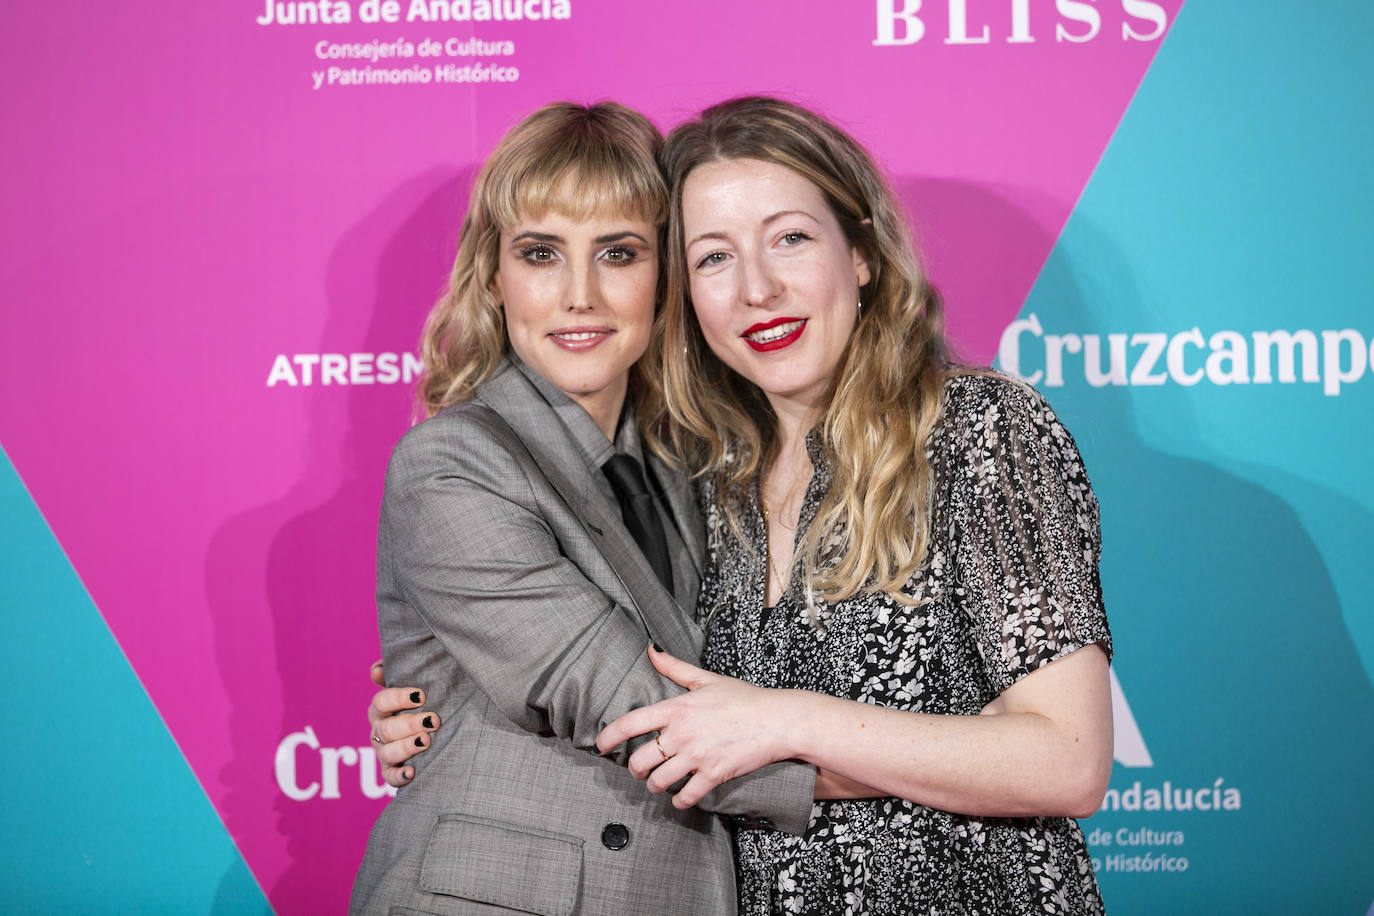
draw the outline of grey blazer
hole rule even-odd
[[[389,683],[423,686],[442,723],[429,750],[415,759],[416,777],[386,808],[373,829],[354,887],[350,912],[384,914],[731,914],[736,905],[732,848],[719,814],[772,820],[778,828],[800,834],[811,815],[814,769],[795,763],[776,764],[722,786],[697,808],[680,812],[628,775],[623,747],[613,759],[597,755],[593,742],[600,729],[627,710],[682,692],[652,669],[644,650],[651,639],[682,658],[697,659],[703,637],[689,615],[661,585],[555,413],[518,369],[507,363],[468,403],[452,407],[413,428],[397,446],[389,466],[379,531],[377,600],[381,638]],[[679,475],[654,467],[696,573],[685,595],[696,598],[704,538],[692,495]]]

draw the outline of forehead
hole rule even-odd
[[[684,183],[682,204],[684,223],[689,226],[715,222],[766,219],[780,212],[799,211],[819,220],[833,218],[823,193],[812,181],[792,169],[777,163],[754,159],[732,159],[707,162],[690,172]]]

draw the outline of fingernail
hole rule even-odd
[[[417,748],[422,748],[425,746],[424,742],[423,737],[417,737],[414,739],[414,743]]]
[[[412,703],[419,704],[422,700],[420,691],[416,690],[410,693],[409,698]]]
[[[434,727],[433,720],[432,716],[426,715],[422,720],[423,727],[427,729],[431,729]]]
[[[652,647],[655,652],[662,653],[665,651],[657,642],[652,643]]]
[[[414,770],[408,768],[406,772],[404,777],[407,781],[413,779],[414,775]]]

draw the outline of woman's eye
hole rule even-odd
[[[708,254],[697,261],[695,266],[698,270],[721,264],[726,260],[727,256],[724,252],[716,251]]]
[[[808,234],[800,231],[789,231],[782,236],[781,240],[784,245],[793,246],[798,244],[811,238]]]
[[[542,245],[533,245],[523,248],[520,253],[522,258],[533,263],[546,263],[555,259],[556,253],[550,246]]]
[[[630,263],[637,259],[638,253],[634,248],[627,246],[616,246],[606,250],[602,256],[609,262],[617,265],[621,265]]]

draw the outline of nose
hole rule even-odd
[[[595,270],[592,266],[578,264],[572,267],[567,274],[568,279],[565,294],[566,309],[570,312],[589,312],[597,309],[601,301],[601,293],[599,281]]]
[[[742,294],[746,304],[753,307],[766,307],[778,297],[782,290],[782,285],[777,275],[763,257],[741,257]]]

